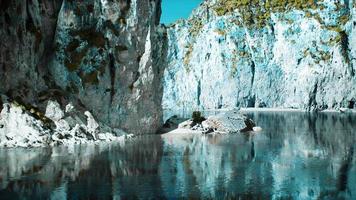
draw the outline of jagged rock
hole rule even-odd
[[[188,129],[192,128],[193,124],[194,124],[193,120],[188,120],[186,121],[185,121],[179,124],[178,127],[178,128],[183,129]]]
[[[91,134],[95,141],[96,137],[96,133],[97,135],[99,131],[98,128],[99,130],[99,125],[94,118],[90,112],[86,111],[85,114],[87,117],[87,131]]]
[[[52,132],[52,131],[45,126],[44,122],[36,119],[27,111],[22,109],[21,107],[11,103],[5,103],[1,112],[0,117],[0,124],[4,126],[0,130],[0,146],[11,147],[16,147],[14,146],[23,147],[36,147],[46,145],[48,145],[48,140]]]
[[[139,0],[105,1],[90,0],[84,1],[45,0],[36,2],[15,0],[11,1],[6,0],[6,6],[1,8],[0,17],[0,36],[2,40],[0,52],[0,93],[8,95],[11,99],[20,98],[24,103],[34,105],[39,108],[47,108],[45,102],[50,99],[54,99],[62,105],[72,104],[66,108],[66,113],[70,113],[73,108],[83,111],[90,110],[99,124],[103,123],[114,129],[120,129],[137,134],[155,133],[162,124],[162,110],[161,106],[162,90],[161,80],[165,66],[166,51],[165,29],[159,26],[161,7],[161,0],[143,1]],[[54,110],[58,105],[54,105],[48,112],[48,117],[55,121],[62,117],[62,113],[58,113]]]
[[[212,133],[233,133],[249,131],[253,131],[253,129],[256,125],[252,120],[243,115],[240,111],[236,110],[232,110],[230,111],[222,112],[216,115],[210,116],[205,120],[200,123],[196,123],[191,119],[186,121],[179,124],[178,128],[183,129],[190,129],[195,131],[199,131],[205,134]]]
[[[64,117],[64,113],[59,104],[57,101],[55,101],[49,100],[47,104],[45,116],[54,121],[58,121]]]
[[[55,122],[56,124],[56,129],[59,131],[67,132],[70,131],[71,127],[69,123],[64,119],[61,119]]]
[[[88,1],[66,1],[59,13],[57,29],[57,37],[55,38],[58,48],[49,69],[55,83],[67,92],[74,93],[75,97],[92,113],[99,122],[104,123],[113,128],[119,128],[137,134],[155,133],[162,124],[162,111],[161,107],[162,91],[161,78],[165,63],[165,45],[163,35],[165,31],[158,28],[161,8],[161,0],[147,1],[134,0],[130,1],[100,1],[90,0]],[[90,10],[82,9],[89,6],[94,8]]]
[[[245,116],[238,111],[228,111],[216,115],[208,117],[208,119],[202,122],[202,127],[209,132],[212,130],[215,132],[220,133],[233,133],[240,132],[240,130],[243,130],[246,126],[245,121],[247,120],[252,121],[251,119],[247,119],[246,116]]]
[[[72,113],[70,112],[74,111],[74,107],[72,103],[70,103],[66,106],[65,111],[65,113]]]
[[[79,143],[90,143],[102,141],[107,142],[124,140],[127,133],[117,129],[113,130],[109,127],[103,126],[105,125],[100,126],[98,122],[94,119],[93,115],[88,111],[84,113],[87,118],[87,123],[83,123],[79,116],[80,112],[73,108],[71,112],[65,114],[70,114],[71,116],[64,117],[64,112],[60,107],[58,102],[54,101],[49,101],[46,110],[46,116],[52,119],[56,127],[48,126],[46,122],[36,118],[31,111],[17,103],[7,103],[3,104],[4,109],[2,109],[0,116],[0,147],[41,147],[51,145],[59,145],[63,144],[67,145]],[[101,127],[104,131],[106,132],[101,132]]]

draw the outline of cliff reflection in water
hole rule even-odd
[[[291,113],[250,113],[249,115],[263,128],[262,132],[253,135],[243,134],[208,136],[184,134],[180,135],[144,136],[118,145],[81,146],[40,149],[0,149],[0,199],[94,199],[159,198],[189,197],[196,198],[214,198],[271,199],[287,198],[300,199],[315,199],[356,198],[356,157],[354,151],[356,139],[356,117],[350,115]]]

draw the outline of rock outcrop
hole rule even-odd
[[[153,133],[160,127],[162,119],[161,107],[162,91],[161,79],[164,68],[165,47],[164,40],[164,29],[158,27],[161,9],[159,0],[153,1],[102,1],[93,0],[84,2],[72,1],[65,1],[62,6],[58,20],[56,43],[58,48],[54,59],[49,68],[55,82],[59,87],[67,90],[76,97],[101,121],[112,127],[119,128],[137,134]]]
[[[211,134],[209,133],[218,134],[224,134],[244,132],[253,131],[256,124],[250,119],[237,110],[229,110],[231,111],[221,112],[221,113],[209,116],[207,119],[203,117],[199,114],[198,115],[199,121],[195,118],[199,112],[194,112],[192,118],[179,124],[178,127],[180,129],[188,129],[200,132],[204,134]]]
[[[117,142],[132,136],[127,134],[119,129],[113,129],[102,124],[96,121],[91,113],[87,111],[82,113],[70,108],[72,105],[68,104],[65,111],[61,109],[59,102],[49,100],[48,102],[45,114],[36,109],[18,102],[8,102],[5,100],[0,116],[0,147],[35,147],[54,146],[63,144],[65,145],[94,143],[105,142]]]
[[[168,55],[168,67],[165,71],[164,84],[163,107],[174,114],[196,110],[243,107],[297,108],[311,111],[347,107],[356,95],[356,78],[355,74],[356,62],[356,4],[355,0],[285,1],[208,0],[203,2],[193,13],[188,20],[182,20],[172,25],[168,29],[169,48]]]
[[[165,64],[164,60],[167,46],[165,42],[165,29],[159,26],[161,7],[161,0],[143,1],[136,0],[102,1],[97,0],[79,1],[66,0],[44,1],[34,0],[30,1],[4,0],[0,2],[0,35],[2,39],[0,51],[0,94],[6,94],[12,102],[17,101],[36,108],[45,114],[49,100],[55,100],[59,103],[62,110],[70,103],[79,112],[89,111],[100,124],[116,129],[121,129],[129,133],[140,134],[154,133],[161,126],[162,118],[161,100],[162,96],[162,86],[161,82]],[[17,115],[18,109],[10,107],[10,113]],[[61,113],[55,113],[54,119],[60,118]]]

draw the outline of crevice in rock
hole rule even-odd
[[[355,76],[355,72],[353,68],[350,60],[349,51],[350,51],[349,46],[349,40],[348,35],[345,31],[341,31],[340,33],[341,41],[340,39],[341,51],[342,55],[344,58],[345,62],[348,66],[351,76]]]
[[[200,103],[201,89],[201,80],[198,80],[197,91],[197,105],[200,106],[200,105],[201,101]]]
[[[116,72],[115,63],[115,59],[113,55],[114,54],[109,54],[109,64],[110,76],[111,84],[110,99],[110,103],[114,102],[113,101],[113,100],[115,93],[115,86]]]
[[[273,24],[270,26],[271,31],[271,35],[275,36],[275,30]]]
[[[223,96],[221,95],[218,100],[218,102],[217,109],[221,109],[223,106]]]
[[[0,114],[2,110],[3,108],[3,104],[1,96],[0,99]]]
[[[348,108],[350,109],[354,109],[356,101],[354,98],[350,100],[349,103]]]
[[[8,13],[5,13],[4,18],[5,16],[5,22],[7,25],[7,26],[11,25],[11,19]]]
[[[309,97],[308,110],[311,111],[313,107],[315,107],[317,105],[316,98],[318,86],[318,82],[316,82],[313,89],[309,95]]]
[[[157,2],[156,9],[159,9],[155,12],[156,16],[155,14],[155,18],[156,22],[155,20],[155,25],[159,25],[160,24],[160,20],[162,12],[161,5],[162,1],[160,0],[158,1]]]
[[[27,14],[26,21],[26,30],[27,30],[32,33],[33,33],[37,30],[35,30],[36,28],[31,14],[28,3],[26,5],[26,16]]]
[[[0,3],[0,10],[3,12],[8,9],[11,5],[12,0],[1,0]]]
[[[132,92],[135,86],[133,85],[136,83],[140,76],[140,73],[138,72],[134,72],[134,78],[132,82],[129,86],[130,91]]]
[[[131,0],[119,0],[120,11],[120,15],[119,19],[124,20],[125,20],[128,12],[129,12],[131,5]]]
[[[253,61],[252,60],[251,69],[252,76],[251,81],[251,88],[252,88],[254,84],[255,74],[255,62]]]
[[[303,58],[299,58],[297,61],[297,65],[301,65],[300,64]]]
[[[247,107],[250,108],[255,107],[256,100],[256,96],[254,94],[253,96],[249,96],[247,99]]]

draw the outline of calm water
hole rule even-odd
[[[225,136],[182,135],[178,136],[147,136],[116,145],[63,147],[50,149],[0,149],[0,199],[157,199],[197,198],[208,199],[356,199],[356,158],[355,153],[356,131],[356,117],[347,115],[291,113],[250,113],[251,117],[263,128],[263,132],[253,135],[240,134]]]

